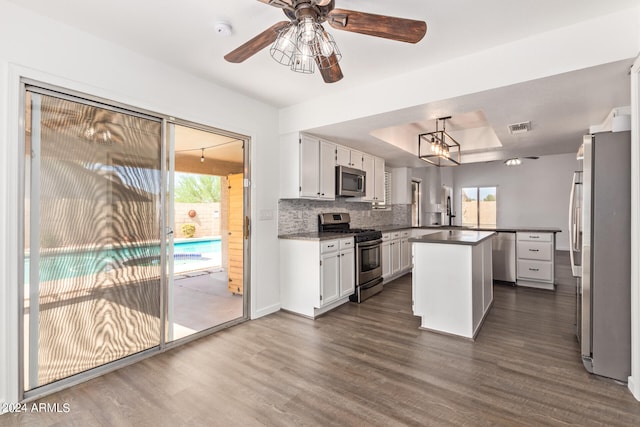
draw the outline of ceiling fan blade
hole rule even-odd
[[[383,15],[379,15],[361,12],[342,9],[333,9],[328,15],[327,22],[335,29],[348,31],[410,43],[417,43],[426,35],[427,26],[424,21],[420,21]]]
[[[325,83],[334,83],[342,79],[343,75],[340,67],[334,53],[332,53],[330,57],[317,57],[316,60],[317,65]],[[325,64],[334,64],[328,67],[323,66],[323,62]]]
[[[280,8],[284,9],[288,9],[289,8],[293,10],[293,0],[257,0],[259,1],[266,4]]]
[[[280,21],[234,50],[223,57],[229,62],[236,63],[241,63],[261,50],[274,42],[278,36],[278,32],[291,23],[288,21]]]

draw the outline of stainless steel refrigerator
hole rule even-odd
[[[575,174],[571,194],[569,221],[572,271],[577,280],[577,300],[576,333],[580,343],[582,360],[586,369],[591,373],[625,382],[631,373],[631,322],[630,279],[631,259],[630,255],[631,191],[630,131],[589,135],[584,137],[581,149],[584,153],[582,171]]]

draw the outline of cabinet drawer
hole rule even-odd
[[[409,230],[402,230],[400,233],[400,234],[402,238],[406,238],[410,237],[411,233],[411,231]]]
[[[353,248],[354,246],[354,239],[352,238],[348,238],[350,239],[341,239],[339,242],[339,249],[344,249]]]
[[[552,272],[553,270],[551,262],[534,261],[524,260],[518,260],[517,267],[517,274],[518,278],[551,282],[553,281]]]
[[[391,237],[392,239],[396,239],[400,238],[401,233],[398,230],[397,232],[393,232],[391,233]]]
[[[544,233],[524,232],[517,232],[517,241],[529,241],[548,242],[552,242],[552,233]]]
[[[383,233],[382,235],[382,239],[383,241],[387,241],[391,239],[392,237],[391,238],[391,233],[386,232],[388,233]]]
[[[337,240],[331,240],[327,241],[322,241],[321,244],[321,252],[322,254],[331,252],[335,252],[339,250],[339,241]]]
[[[517,255],[519,259],[528,259],[537,260],[552,261],[552,244],[543,242],[525,241],[519,241],[517,245]]]

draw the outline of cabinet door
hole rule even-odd
[[[351,154],[351,150],[346,147],[338,145],[336,147],[336,165],[344,166],[347,167],[351,167],[351,160],[350,156]]]
[[[382,277],[385,278],[389,277],[392,273],[391,268],[392,264],[391,249],[391,241],[383,241],[381,248],[381,255],[382,273]]]
[[[406,237],[400,240],[401,258],[401,270],[407,270],[411,268],[411,245]]]
[[[320,175],[319,171],[320,159],[319,140],[303,136],[300,140],[300,197],[307,197],[318,198],[320,195],[319,186],[320,188]]]
[[[378,158],[374,158],[374,190],[373,197],[375,202],[385,202],[385,163],[384,159]]]
[[[340,267],[340,257],[338,252],[329,253],[321,255],[321,285],[320,306],[328,304],[338,299],[339,295]]]
[[[336,145],[332,143],[324,141],[320,141],[319,168],[320,173],[319,174],[319,197],[322,199],[335,199],[335,167]]]
[[[366,171],[365,184],[365,195],[361,200],[374,202],[375,181],[374,179],[375,175],[375,171],[374,169],[375,165],[373,156],[365,155],[363,157],[363,165],[362,170]]]
[[[355,150],[351,150],[350,156],[351,162],[351,167],[357,169],[363,170],[364,153]]]
[[[391,255],[392,259],[391,266],[392,274],[399,272],[401,268],[401,247],[400,240],[395,240],[391,242]]]
[[[347,250],[341,251],[340,256],[340,296],[343,297],[353,294],[355,289],[355,253],[353,249],[349,249]]]

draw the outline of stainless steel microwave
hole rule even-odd
[[[340,196],[355,197],[361,197],[365,196],[366,172],[362,170],[341,166],[336,166],[336,195]]]

